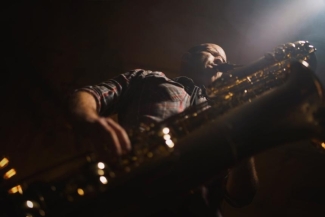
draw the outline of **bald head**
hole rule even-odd
[[[219,64],[227,62],[226,55],[223,49],[218,45],[210,43],[206,43],[195,46],[191,48],[184,54],[182,58],[181,69],[182,74],[191,78],[199,85],[206,85],[206,86],[218,78],[218,71],[217,66]]]
[[[223,59],[225,63],[227,61],[225,51],[224,52],[223,48],[216,44],[209,43],[205,43],[193,47],[188,50],[188,53],[195,54],[193,53],[202,52],[211,52],[213,54],[220,55]]]

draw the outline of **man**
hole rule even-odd
[[[227,63],[226,55],[223,49],[217,45],[208,43],[195,46],[183,55],[180,72],[183,76],[173,79],[169,79],[161,72],[156,72],[140,69],[127,72],[98,85],[81,88],[76,91],[71,98],[70,109],[72,118],[78,127],[91,137],[96,147],[103,148],[103,144],[108,145],[108,149],[113,153],[117,155],[122,155],[130,151],[132,148],[126,129],[161,121],[173,115],[181,112],[191,106],[207,100],[205,94],[204,87],[219,78],[222,74],[219,69]],[[177,210],[175,215],[183,216],[185,212],[187,216],[205,216],[208,214],[214,215],[222,197],[226,195],[228,201],[237,206],[245,205],[251,202],[256,190],[258,180],[257,178],[253,159],[250,159],[231,171],[227,176],[226,191],[220,190],[223,180],[210,185],[208,193],[206,187],[202,188],[200,192],[205,192],[203,199],[207,199],[206,206],[206,210],[198,209],[191,211]],[[119,124],[112,119],[107,116],[115,113],[118,114]]]

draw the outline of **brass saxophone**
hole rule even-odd
[[[48,185],[58,185],[57,189],[61,189],[59,197],[64,199],[60,206],[71,202],[74,211],[78,206],[78,215],[84,216],[86,212],[81,206],[86,202],[86,198],[91,198],[104,205],[116,204],[109,208],[111,214],[122,215],[132,211],[121,212],[121,208],[116,201],[116,197],[124,198],[120,203],[125,203],[126,197],[130,200],[139,200],[140,195],[148,199],[171,192],[188,190],[205,182],[221,171],[248,157],[277,145],[304,139],[310,139],[324,145],[325,133],[323,124],[324,117],[319,118],[316,114],[324,105],[324,91],[321,84],[313,72],[316,63],[315,54],[316,49],[306,41],[299,41],[279,46],[271,52],[250,65],[229,71],[207,88],[208,101],[188,109],[182,113],[171,117],[162,122],[148,126],[141,126],[146,130],[129,132],[134,146],[131,154],[112,162],[98,162],[88,156],[88,163],[84,172],[79,171],[78,175],[65,177],[56,182]],[[41,207],[37,201],[24,198],[25,205],[37,204]],[[87,206],[92,207],[92,215],[99,206],[93,203]],[[68,216],[72,211],[64,213],[56,213],[55,216]],[[52,211],[42,209],[44,213]],[[99,202],[99,197],[106,202]],[[19,192],[24,192],[20,187]]]
[[[184,189],[200,184],[217,172],[234,164],[239,161],[256,153],[281,144],[309,138],[315,141],[325,141],[325,129],[315,115],[324,104],[324,91],[321,84],[312,71],[316,64],[315,53],[316,49],[306,41],[298,41],[280,46],[257,61],[245,67],[235,69],[225,74],[206,89],[209,96],[209,101],[190,108],[180,114],[171,117],[157,125],[147,126],[146,132],[133,135],[135,143],[141,145],[135,146],[133,156],[120,160],[120,171],[128,173],[133,170],[137,170],[142,165],[145,171],[157,168],[161,165],[172,165],[172,169],[168,168],[168,172],[155,176],[150,182],[155,190],[164,191],[171,189]],[[182,176],[179,181],[174,181],[180,174]],[[201,168],[198,170],[193,173],[194,168]]]

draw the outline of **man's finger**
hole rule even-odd
[[[120,145],[123,151],[126,152],[130,151],[131,149],[131,143],[127,134],[125,130],[117,123],[112,119],[111,118],[107,118],[106,120],[110,127],[112,127],[117,136],[119,140]]]
[[[110,123],[109,125],[106,119],[103,119],[99,120],[99,121],[104,135],[98,135],[103,137],[105,143],[107,143],[104,145],[109,145],[109,147],[113,148],[116,154],[120,155],[122,154],[122,150],[120,140],[118,134],[115,129]]]

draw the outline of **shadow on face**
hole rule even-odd
[[[201,85],[207,85],[214,81],[217,77],[217,73],[219,72],[217,68],[218,64],[224,63],[227,61],[225,52],[221,47],[215,44],[205,43],[191,48],[182,56],[181,71],[182,75],[188,76],[193,79],[196,84]]]

